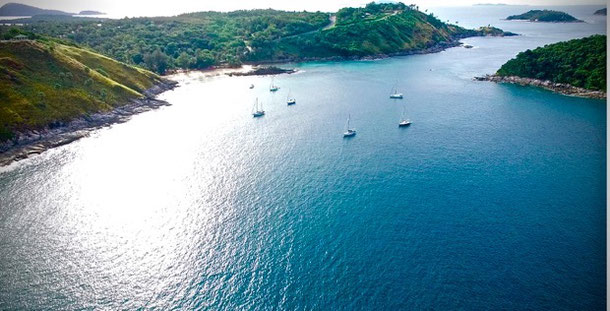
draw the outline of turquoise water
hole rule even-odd
[[[368,61],[296,64],[300,73],[276,77],[280,92],[269,95],[269,77],[224,77],[196,73],[175,76],[181,87],[160,96],[174,105],[136,116],[131,121],[94,132],[90,137],[0,169],[0,309],[251,309],[255,310],[418,309],[486,309],[603,310],[605,305],[606,102],[568,97],[533,88],[472,81],[473,76],[492,72],[522,49],[605,31],[605,19],[598,23],[545,25],[519,22],[502,26],[525,35],[511,38],[467,38],[473,49],[455,48],[441,53]],[[267,115],[256,120],[249,115],[255,96],[263,101]],[[341,138],[348,113],[358,134],[350,140]],[[394,102],[387,98],[396,80],[406,99]],[[406,130],[397,126],[403,107],[414,124]],[[482,16],[470,14],[475,21],[498,20],[500,15]],[[289,89],[298,103],[288,108],[284,102]],[[461,16],[458,8],[444,13]]]

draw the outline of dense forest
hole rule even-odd
[[[585,38],[556,43],[519,53],[517,57],[507,62],[496,73],[501,76],[515,76],[533,78],[541,80],[548,80],[557,83],[565,83],[592,90],[606,90],[606,35],[593,35]]]
[[[558,11],[550,10],[531,10],[527,12],[519,15],[514,15],[507,17],[507,20],[526,20],[538,22],[583,22],[566,13]]]
[[[243,62],[252,62],[301,59],[313,57],[348,56],[362,56],[384,53],[388,54],[426,48],[442,42],[452,41],[461,37],[481,35],[503,35],[503,31],[492,27],[475,30],[469,30],[442,22],[431,14],[421,13],[415,5],[408,6],[402,3],[371,3],[362,8],[343,8],[334,15],[321,12],[290,12],[271,10],[255,10],[227,12],[204,12],[185,14],[172,17],[110,19],[39,16],[18,22],[26,24],[19,28],[22,32],[46,35],[74,42],[126,63],[137,65],[162,74],[169,69],[202,69],[214,65],[238,66]],[[0,35],[9,38],[10,26],[0,26]]]
[[[126,103],[133,98],[141,97],[144,91],[160,81],[160,77],[149,71],[125,64],[76,46],[63,44],[57,40],[45,38],[38,38],[34,40],[27,40],[0,42],[0,116],[0,142],[11,138],[15,130],[37,129],[52,125],[58,121],[67,121],[77,117],[100,111],[105,111]]]
[[[442,42],[451,42],[458,38],[471,36],[486,35],[503,35],[502,30],[491,27],[484,27],[477,30],[470,30],[454,25],[444,23],[432,14],[426,14],[413,5],[407,6],[401,3],[395,4],[389,3],[379,4],[371,3],[362,8],[343,8],[336,13],[336,24],[321,31],[266,42],[248,56],[248,60],[262,61],[269,60],[277,61],[339,56],[344,57],[359,57],[373,55],[398,53],[424,49],[434,46]]]

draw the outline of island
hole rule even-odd
[[[519,15],[513,15],[506,18],[508,20],[526,20],[534,22],[554,22],[563,23],[580,22],[584,22],[568,14],[563,12],[551,10],[531,10],[527,12]]]
[[[67,20],[53,19],[24,19],[17,22],[23,23],[22,30],[53,37],[66,39],[128,64],[139,66],[160,74],[176,70],[199,70],[214,67],[235,67],[244,64],[253,64],[299,61],[377,58],[400,55],[437,52],[447,48],[460,45],[459,39],[475,36],[492,36],[515,35],[489,25],[478,29],[469,29],[443,22],[433,15],[420,11],[417,6],[400,3],[370,3],[363,7],[341,9],[335,13],[315,12],[290,12],[269,9],[227,12],[198,12],[169,17],[110,19],[104,21],[71,17]]]
[[[594,35],[585,38],[556,43],[519,53],[515,58],[508,61],[495,74],[474,78],[480,80],[537,86],[567,95],[595,98],[606,98],[606,35]]]
[[[47,15],[71,15],[74,13],[70,13],[57,10],[49,10],[27,5],[15,3],[8,3],[0,7],[0,16],[24,16]]]
[[[105,15],[106,13],[101,12],[97,11],[89,10],[79,11],[78,15]]]
[[[603,9],[596,10],[594,13],[594,15],[601,15],[606,16],[607,14],[607,8],[603,8]]]
[[[174,87],[175,83],[168,81],[149,71],[122,63],[70,43],[29,33],[14,32],[2,34],[7,40],[0,42],[0,96],[2,103],[0,110],[0,153],[5,153],[0,162],[26,157],[30,154],[42,152],[46,149],[72,141],[86,135],[87,131],[80,131],[127,120],[130,114],[152,109],[167,104],[152,97],[156,94]]]

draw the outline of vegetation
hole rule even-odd
[[[557,43],[519,53],[517,57],[507,62],[496,73],[501,76],[515,76],[547,80],[557,83],[564,83],[592,90],[606,90],[606,35],[594,35],[586,38]]]
[[[526,20],[538,22],[583,22],[579,20],[568,14],[563,12],[551,10],[531,10],[519,15],[514,15],[507,17],[507,20]]]
[[[213,65],[237,66],[244,62],[256,62],[340,56],[362,56],[403,52],[426,48],[461,37],[503,33],[498,29],[492,33],[479,30],[469,30],[442,22],[431,14],[420,12],[416,6],[410,6],[400,3],[371,3],[362,8],[343,8],[336,13],[336,23],[332,22],[331,14],[319,12],[290,12],[271,10],[256,10],[228,12],[203,12],[179,15],[174,17],[136,18],[116,20],[56,17],[32,19],[23,26],[24,30],[72,41],[126,63],[140,66],[159,73],[175,69],[203,69]],[[0,32],[6,32],[7,26],[0,27]]]
[[[359,57],[370,55],[397,53],[431,47],[439,43],[452,41],[454,37],[466,34],[467,30],[457,26],[445,24],[435,17],[419,11],[413,6],[406,6],[401,3],[395,4],[389,3],[377,4],[371,3],[362,8],[345,8],[338,11],[336,15],[336,26],[303,35],[285,38],[278,40],[266,42],[257,46],[253,53],[249,55],[249,60],[260,61],[272,60],[276,61],[309,58],[331,57],[335,56],[346,57],[354,56]]]
[[[64,44],[60,41],[40,38],[35,40],[0,42],[0,117],[0,141],[11,139],[15,130],[34,129],[56,125],[57,123],[100,111],[106,111],[125,103],[130,99],[142,96],[141,92],[153,86],[160,78],[154,73],[119,62],[77,46]]]

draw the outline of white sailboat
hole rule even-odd
[[[352,137],[356,135],[356,131],[354,128],[350,128],[350,121],[351,115],[348,115],[348,117],[346,125],[346,130],[343,135],[343,137]]]
[[[396,85],[395,85],[391,92],[390,97],[392,99],[403,99],[403,94],[398,92]]]
[[[260,117],[264,115],[265,113],[264,109],[263,111],[262,103],[261,102],[259,107],[259,102],[257,97],[252,112],[253,117]]]
[[[399,127],[406,127],[410,125],[411,123],[411,121],[410,120],[405,118],[405,110],[403,107],[403,111],[400,122],[399,123]]]
[[[287,105],[292,105],[296,104],[296,99],[290,96],[291,94],[289,90],[287,97]]]
[[[275,91],[279,90],[279,86],[275,85],[274,81],[274,77],[272,77],[271,83],[269,89],[272,92],[277,92]]]

